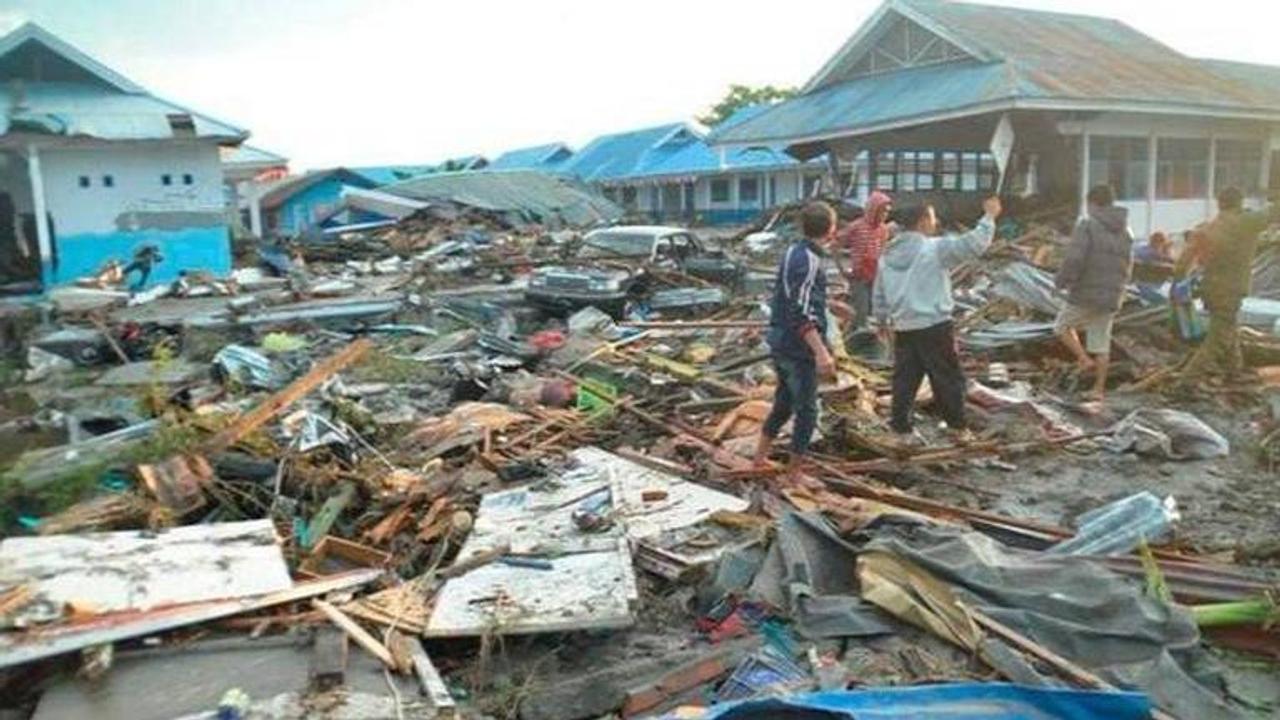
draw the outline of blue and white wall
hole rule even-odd
[[[164,260],[151,271],[151,284],[173,281],[181,270],[206,270],[218,275],[228,275],[232,267],[229,229],[226,220],[218,146],[212,142],[185,142],[122,142],[89,147],[64,147],[40,149],[40,162],[46,207],[51,216],[55,258],[45,275],[54,284],[65,284],[100,270],[108,260],[116,259],[127,264],[138,248],[149,244],[159,247]]]
[[[332,176],[310,186],[286,199],[281,205],[267,212],[267,230],[277,235],[286,237],[295,235],[318,225],[321,219],[340,206],[342,189],[347,184],[351,184],[350,179]]]

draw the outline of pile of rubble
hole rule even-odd
[[[1021,230],[955,275],[978,440],[954,446],[926,426],[927,446],[908,450],[888,441],[888,364],[868,340],[851,340],[836,379],[823,386],[820,437],[801,483],[781,483],[781,466],[753,468],[750,458],[775,382],[763,341],[768,263],[728,258],[741,273],[727,284],[706,280],[689,263],[604,257],[595,266],[645,273],[644,292],[610,314],[594,307],[552,310],[527,302],[531,275],[579,256],[583,238],[472,213],[448,217],[416,215],[391,227],[281,251],[262,267],[238,269],[234,286],[140,296],[97,286],[53,293],[53,314],[12,333],[27,367],[6,366],[0,425],[6,539],[0,542],[0,697],[35,717],[521,717],[767,717],[808,708],[847,713],[891,706],[904,718],[978,699],[1013,715],[1060,708],[1053,717],[1264,717],[1275,711],[1280,689],[1266,671],[1221,652],[1227,647],[1280,658],[1273,631],[1277,517],[1270,444],[1280,433],[1279,374],[1267,300],[1258,297],[1248,338],[1255,379],[1188,395],[1162,394],[1154,380],[1185,353],[1161,308],[1135,289],[1117,330],[1116,389],[1107,410],[1076,402],[1073,366],[1048,338],[1060,300],[1051,287],[1057,233]],[[1267,290],[1270,248],[1259,261],[1258,285]]]

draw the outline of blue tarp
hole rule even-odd
[[[1149,720],[1151,707],[1145,694],[1045,688],[995,683],[962,683],[850,691],[820,692],[742,702],[713,710],[706,718],[722,720],[776,717],[801,718],[855,718],[859,720]]]

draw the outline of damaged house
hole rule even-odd
[[[707,130],[696,123],[682,122],[597,137],[578,151],[559,168],[598,188],[604,195],[633,213],[646,215],[654,222],[699,222],[712,225],[747,222],[765,210],[808,196],[823,177],[822,163],[801,163],[777,147],[756,145],[725,149],[712,148],[707,142]],[[733,128],[766,110],[765,105],[742,109],[716,127]]]
[[[890,0],[879,7],[794,98],[713,133],[711,142],[728,150],[782,145],[796,158],[832,157],[849,193],[864,195],[872,187],[945,199],[995,190],[1046,197],[1082,209],[1088,187],[1108,182],[1128,210],[1134,233],[1185,230],[1214,214],[1216,190],[1236,185],[1256,202],[1280,185],[1280,69],[1190,58],[1120,22],[1102,18],[935,0]]]
[[[486,168],[493,170],[532,170],[551,173],[560,172],[564,165],[573,157],[573,150],[565,143],[557,142],[511,150],[503,153],[494,159]]]
[[[230,272],[232,263],[219,148],[239,145],[249,133],[159,98],[35,24],[26,24],[0,39],[0,80],[9,98],[0,126],[0,293],[29,294],[96,272],[112,259],[126,264],[139,252],[152,247],[162,259],[148,276],[151,283],[172,281],[183,270],[207,270],[219,275]]]

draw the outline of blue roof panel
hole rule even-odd
[[[1014,96],[1013,87],[1003,65],[998,63],[960,63],[925,67],[868,76],[813,92],[774,106],[754,117],[727,129],[713,132],[711,141],[718,144],[753,143],[793,143],[808,137],[830,135],[959,109]]]
[[[572,155],[572,151],[566,144],[558,142],[511,150],[501,154],[488,165],[486,169],[497,170],[506,170],[529,169],[549,171],[556,171],[568,161]]]

